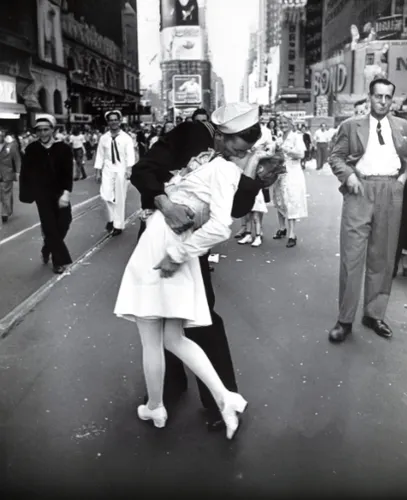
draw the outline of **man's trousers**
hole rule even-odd
[[[339,321],[346,323],[352,323],[355,317],[361,293],[363,273],[365,268],[364,314],[374,319],[383,320],[385,315],[391,290],[395,258],[397,249],[401,216],[403,193],[403,185],[394,178],[383,176],[361,178],[364,189],[364,195],[345,193],[343,202],[340,239],[340,274],[339,297]]]

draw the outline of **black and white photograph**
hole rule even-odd
[[[0,0],[0,500],[228,499],[397,500],[407,498],[407,0]]]

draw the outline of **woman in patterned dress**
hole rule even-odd
[[[283,135],[278,141],[278,148],[283,152],[285,157],[286,173],[280,175],[273,187],[273,201],[278,213],[279,228],[273,238],[280,239],[287,236],[287,224],[288,226],[288,236],[287,249],[296,246],[297,238],[295,231],[295,224],[297,219],[308,217],[305,177],[301,165],[301,160],[304,156],[305,152],[305,147],[302,136],[295,131],[294,123],[289,115],[282,115],[280,125]]]

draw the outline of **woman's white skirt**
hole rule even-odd
[[[114,314],[127,320],[134,321],[138,318],[176,318],[185,320],[184,327],[208,326],[212,324],[198,256],[182,264],[171,278],[162,278],[159,270],[154,269],[166,255],[166,249],[170,246],[184,240],[190,235],[191,230],[177,236],[167,225],[161,212],[156,211],[147,219],[146,227],[126,267],[118,294]]]

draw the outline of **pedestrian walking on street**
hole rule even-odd
[[[120,127],[122,119],[121,111],[116,110],[105,113],[105,118],[110,129],[101,137],[98,145],[94,167],[96,170],[96,181],[101,183],[101,187],[100,191],[101,197],[106,203],[108,214],[108,222],[105,229],[115,236],[120,235],[124,229],[125,219],[125,208],[127,192],[132,169],[135,163],[135,152],[132,138],[125,132]]]
[[[20,179],[20,201],[24,203],[36,203],[38,210],[44,242],[41,252],[43,262],[47,264],[51,256],[54,272],[61,275],[72,262],[68,249],[64,241],[69,229],[72,219],[70,199],[73,182],[73,157],[71,147],[64,143],[54,139],[53,134],[56,123],[55,116],[46,114],[37,117],[35,127],[39,139],[29,144],[26,149],[22,164]]]
[[[69,139],[70,143],[72,147],[74,156],[75,164],[75,172],[74,181],[82,180],[87,178],[86,172],[84,167],[85,159],[84,161],[85,149],[85,144],[86,140],[84,134],[81,133],[77,127],[75,127],[72,134]]]
[[[384,320],[392,285],[392,279],[399,235],[404,185],[406,179],[407,157],[407,121],[391,115],[390,110],[395,90],[395,85],[386,79],[379,78],[371,82],[369,89],[371,112],[366,116],[346,120],[340,127],[330,160],[331,167],[341,184],[340,190],[343,195],[343,203],[340,236],[339,316],[329,335],[331,342],[342,342],[352,330],[361,292],[363,271],[365,267],[364,315],[361,322],[380,336],[390,338],[393,332]]]
[[[273,202],[277,210],[279,227],[273,239],[281,239],[287,236],[287,224],[288,226],[288,237],[287,248],[295,247],[297,243],[297,237],[295,231],[296,220],[308,217],[305,176],[301,164],[301,160],[305,153],[305,146],[302,135],[296,132],[294,123],[292,119],[289,115],[282,115],[280,119],[280,124],[283,134],[282,138],[278,142],[278,149],[283,152],[285,159],[286,173],[280,175],[277,181],[273,187]]]
[[[147,154],[133,169],[131,181],[141,194],[142,209],[158,209],[164,216],[166,222],[175,234],[179,235],[191,228],[194,223],[191,210],[184,206],[171,202],[165,193],[165,185],[173,176],[171,172],[180,170],[188,165],[190,159],[211,148],[218,149],[219,143],[224,145],[224,156],[230,158],[244,157],[247,151],[258,137],[250,137],[252,144],[237,136],[223,135],[222,131],[229,130],[220,124],[215,133],[215,126],[208,122],[184,122],[166,135],[165,140],[158,141]],[[194,341],[203,349],[226,388],[232,392],[238,392],[230,351],[222,318],[214,311],[215,297],[212,285],[207,253],[198,258],[211,318],[211,325],[185,329],[185,336]],[[237,191],[234,198],[231,216],[239,219],[251,211],[256,196],[261,189],[272,184],[277,177],[266,170],[254,179],[241,175]],[[164,405],[167,406],[176,401],[187,388],[187,379],[184,367],[181,361],[165,349]],[[207,387],[198,379],[198,387],[202,403],[208,412],[208,430],[213,431],[224,429],[225,425],[217,404]],[[221,110],[235,115],[235,120],[238,125],[240,114],[245,119],[244,109],[249,114],[254,112],[249,105],[235,104]],[[140,236],[144,233],[145,225],[141,223]]]
[[[13,184],[17,179],[17,175],[20,171],[21,165],[21,157],[18,151],[17,144],[15,141],[10,144],[5,141],[6,136],[4,131],[0,129],[0,207],[2,222],[5,223],[9,220],[9,218],[13,213]]]
[[[315,132],[314,139],[316,146],[316,154],[317,170],[321,170],[325,164],[328,160],[329,152],[329,143],[331,139],[331,133],[327,128],[325,123],[322,123],[319,129]]]

